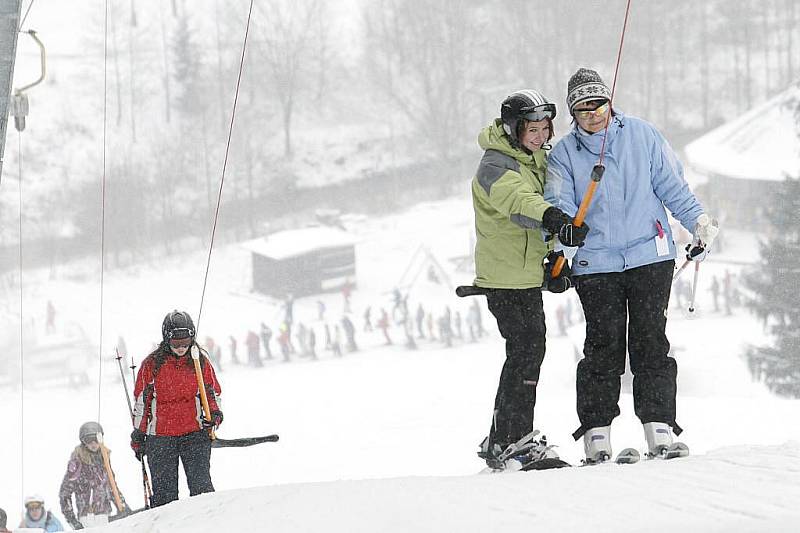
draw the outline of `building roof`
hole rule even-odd
[[[800,83],[796,83],[775,97],[700,137],[685,147],[686,160],[691,169],[702,174],[723,176],[731,178],[755,180],[782,181],[788,175],[796,178],[800,172],[800,139],[794,109],[800,103]]]
[[[256,254],[278,260],[302,255],[319,250],[353,246],[357,241],[352,235],[344,231],[325,226],[316,226],[273,233],[264,237],[244,242],[243,246]]]

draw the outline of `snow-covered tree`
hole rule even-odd
[[[764,217],[769,223],[769,232],[760,245],[761,261],[745,278],[745,285],[753,293],[750,301],[751,309],[765,324],[772,338],[771,345],[752,347],[748,354],[750,367],[756,379],[763,380],[771,390],[783,396],[800,397],[800,302],[796,290],[800,283],[800,227],[797,223],[800,206],[800,179],[787,178],[764,210]],[[800,101],[791,102],[798,121],[798,135],[800,138]]]

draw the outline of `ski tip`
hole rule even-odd
[[[627,448],[619,452],[615,460],[616,464],[631,464],[635,463],[639,461],[641,457],[639,451],[633,448]]]

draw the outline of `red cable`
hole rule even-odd
[[[609,103],[610,108],[609,112],[613,112],[613,103],[618,73],[624,41],[624,40],[630,8],[631,0],[628,0],[627,2],[623,26],[619,45],[611,93],[611,97]],[[607,135],[608,128],[610,124],[611,118],[609,115],[604,131],[603,141],[601,146],[600,159],[598,164],[602,166]]]

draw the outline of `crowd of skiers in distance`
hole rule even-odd
[[[462,309],[452,310],[449,305],[437,310],[422,301],[410,306],[408,296],[396,288],[386,306],[368,306],[355,311],[348,298],[344,299],[344,311],[334,317],[322,300],[316,300],[313,316],[298,320],[295,316],[295,299],[290,296],[282,304],[283,317],[277,325],[263,322],[248,331],[243,339],[238,339],[233,335],[228,336],[225,343],[227,350],[223,350],[223,343],[210,336],[202,337],[201,344],[207,351],[216,371],[221,373],[228,364],[263,367],[266,362],[277,361],[287,363],[297,359],[316,360],[326,353],[336,358],[358,350],[365,344],[373,346],[399,345],[412,350],[418,349],[420,341],[435,346],[450,347],[459,342],[475,342],[486,334],[480,303],[475,299]],[[121,354],[127,353],[124,339],[120,338],[117,348]]]

